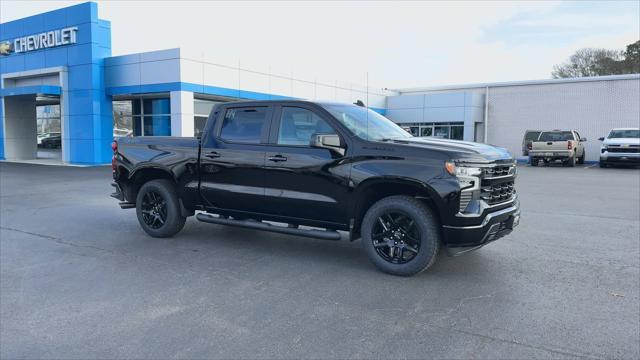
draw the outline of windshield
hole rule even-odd
[[[573,136],[571,131],[559,131],[557,132],[542,132],[540,136],[538,141],[548,141],[552,142],[557,141],[563,141],[574,140]]]
[[[636,129],[629,129],[627,130],[612,130],[608,136],[608,138],[640,138],[640,130]]]
[[[404,138],[410,138],[412,135],[385,117],[369,109],[359,106],[354,105],[330,104],[323,104],[321,105],[350,130],[354,134],[359,137],[366,140],[378,140]]]

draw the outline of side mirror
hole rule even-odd
[[[585,142],[588,140],[584,137],[582,137],[581,139],[580,137],[580,142]]]
[[[606,139],[603,137],[598,138],[599,141],[603,141]]]
[[[345,148],[338,134],[323,134],[317,133],[312,135],[310,142],[310,146],[316,148],[322,148],[330,150],[344,156],[345,152]]]

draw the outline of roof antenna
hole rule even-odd
[[[362,100],[358,100],[352,104],[362,107],[366,107],[366,106]]]

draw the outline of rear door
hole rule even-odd
[[[298,218],[326,223],[347,224],[347,215],[348,183],[350,166],[343,155],[329,149],[309,147],[311,137],[315,134],[338,134],[345,142],[345,134],[340,134],[334,119],[311,106],[304,104],[290,104],[276,107],[270,138],[270,146],[266,153],[265,172],[265,204],[268,213],[289,218]]]
[[[233,107],[223,107],[219,110],[214,127],[208,127],[202,141],[200,168],[201,179],[200,184],[200,190],[206,205],[211,208],[215,208],[254,212],[261,212],[264,195],[264,167],[270,121],[273,113],[273,106],[242,106],[238,105]]]

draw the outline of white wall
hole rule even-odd
[[[112,57],[105,60],[105,79],[106,87],[135,86],[181,82],[210,87],[222,88],[228,92],[214,94],[205,88],[203,93],[234,97],[238,96],[240,90],[264,94],[314,100],[331,100],[351,103],[360,100],[368,103],[370,107],[385,108],[386,95],[392,95],[396,93],[372,86],[368,88],[361,85],[334,81],[322,81],[274,72],[268,69],[254,69],[244,67],[240,64],[224,64],[216,62],[215,59],[205,59],[200,55],[187,53],[180,49],[168,49],[159,51]]]
[[[522,157],[521,146],[524,130],[530,129],[553,130],[551,129],[575,130],[588,139],[586,146],[586,161],[599,161],[600,137],[606,136],[611,128],[620,127],[640,127],[640,79],[581,82],[499,87],[490,89],[489,102],[488,142],[505,148],[518,157]]]

